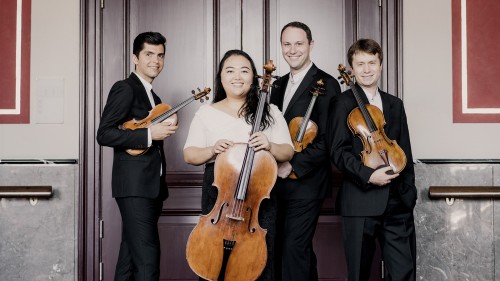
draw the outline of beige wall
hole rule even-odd
[[[78,159],[79,140],[79,85],[80,31],[80,15],[79,0],[32,0],[31,51],[31,91],[30,124],[20,125],[0,124],[0,159]],[[50,102],[50,98],[42,97],[41,93],[46,90],[55,91],[56,100],[49,105],[44,102]],[[57,116],[55,123],[48,123],[47,120],[54,120],[53,116]],[[62,107],[57,103],[62,102]],[[44,108],[42,113],[40,108]]]
[[[496,148],[500,134],[500,124],[496,123],[473,124],[469,123],[453,123],[452,114],[452,87],[451,0],[404,0],[403,9],[404,62],[403,95],[409,123],[414,158],[419,159],[500,159],[500,149]]]
[[[500,133],[500,124],[453,124],[452,117],[451,0],[407,0],[403,2],[404,16],[404,97],[412,140],[414,159],[500,159],[500,149],[495,149]],[[78,159],[79,131],[79,39],[80,25],[78,0],[32,0],[31,99],[31,123],[24,125],[0,125],[0,159]],[[63,83],[63,107],[53,109],[63,111],[62,123],[53,124],[38,124],[37,109],[41,89],[39,80],[47,83]]]

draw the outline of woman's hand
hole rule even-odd
[[[230,141],[226,139],[221,139],[217,141],[212,148],[212,155],[215,156],[219,154],[224,152],[232,146],[234,145],[234,142]]]
[[[265,134],[259,131],[251,135],[249,141],[249,146],[254,148],[255,151],[263,150],[270,151],[272,147],[272,145]]]

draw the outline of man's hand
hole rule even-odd
[[[163,140],[168,137],[175,133],[175,132],[178,127],[179,126],[173,125],[169,122],[161,122],[150,127],[151,134],[151,138],[154,140]]]
[[[387,172],[392,172],[392,168],[389,166],[381,168],[378,169],[370,176],[369,183],[379,186],[383,186],[388,184],[392,181],[391,180],[399,176],[399,174],[387,174]]]

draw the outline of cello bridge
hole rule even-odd
[[[229,214],[225,216],[228,218],[234,220],[240,221],[244,221],[244,217],[231,215],[229,215]]]

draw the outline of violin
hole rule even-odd
[[[325,95],[324,81],[321,79],[316,82],[316,86],[311,90],[312,98],[309,105],[304,117],[295,117],[290,121],[289,126],[290,135],[294,144],[294,148],[296,152],[300,152],[304,149],[310,144],[311,144],[317,135],[318,127],[316,123],[310,119],[311,114],[315,104],[317,97],[321,95]],[[297,179],[296,174],[292,171],[288,177],[292,179]]]
[[[352,110],[348,116],[348,124],[352,133],[360,138],[363,144],[363,150],[361,153],[361,158],[364,165],[371,168],[376,169],[383,167],[389,166],[393,169],[388,171],[388,174],[400,173],[405,168],[407,161],[406,156],[404,152],[395,140],[390,140],[386,135],[384,131],[385,121],[382,111],[377,107],[369,104],[365,105],[352,80],[344,65],[339,64],[338,69],[340,75],[339,79],[344,79],[340,82],[349,86],[354,94],[358,107]]]
[[[217,156],[214,169],[214,185],[218,190],[218,195],[215,205],[209,214],[200,216],[199,221],[188,238],[186,249],[186,255],[189,266],[198,276],[208,280],[245,281],[256,280],[262,272],[267,262],[266,230],[259,225],[258,216],[260,205],[263,199],[268,198],[277,178],[277,164],[273,155],[268,151],[264,150],[256,151],[247,144],[237,143],[230,148]],[[259,94],[259,102],[252,127],[251,134],[260,130],[264,107],[267,102],[271,78],[271,74],[275,67],[271,60],[264,66],[265,72]]]
[[[195,100],[200,100],[200,103],[204,101],[203,96],[207,101],[208,99],[207,95],[210,93],[211,89],[205,87],[203,91],[198,88],[197,94],[193,89],[192,92],[193,96],[187,99],[173,108],[170,105],[162,103],[155,106],[150,112],[147,117],[143,119],[138,121],[133,119],[124,123],[120,126],[121,129],[125,129],[134,130],[141,128],[147,128],[159,123],[166,121],[171,122],[171,124],[177,124],[177,118],[171,116],[190,103]],[[127,149],[126,152],[130,155],[135,156],[144,154],[148,149],[148,148],[144,149]]]

